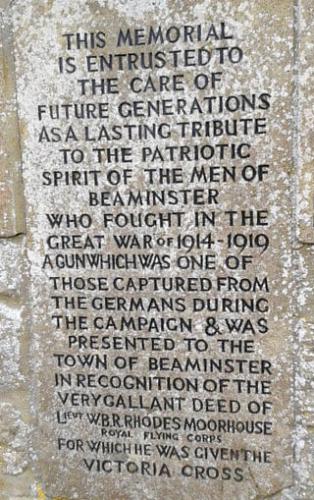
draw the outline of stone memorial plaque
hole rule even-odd
[[[291,393],[293,369],[292,351],[294,311],[292,279],[292,185],[294,181],[292,143],[293,0],[270,1],[102,0],[17,0],[11,7],[17,78],[17,96],[22,148],[28,236],[30,333],[33,372],[32,403],[37,424],[34,445],[37,480],[49,496],[76,499],[253,499],[274,495],[292,484],[292,420]]]

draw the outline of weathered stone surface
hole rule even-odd
[[[141,494],[146,498],[175,498],[179,490],[181,498],[207,498],[208,494],[220,498],[249,498],[274,494],[292,484],[292,452],[291,433],[293,428],[291,398],[292,362],[292,297],[291,293],[292,235],[288,222],[292,215],[291,185],[293,181],[292,124],[293,2],[285,1],[275,7],[271,2],[256,3],[248,2],[180,2],[180,14],[176,2],[157,4],[152,2],[130,3],[127,10],[118,2],[80,2],[74,8],[61,1],[45,2],[21,1],[14,4],[13,11],[16,52],[18,96],[20,119],[23,124],[21,136],[24,156],[24,177],[28,219],[30,228],[28,241],[31,270],[31,296],[34,363],[39,382],[36,392],[36,409],[41,423],[37,433],[38,468],[48,494],[84,498],[138,498]],[[243,185],[220,184],[219,210],[264,210],[269,207],[270,222],[267,230],[272,246],[263,256],[256,248],[253,252],[255,265],[246,272],[230,273],[234,276],[253,279],[267,274],[271,289],[270,302],[269,331],[267,335],[259,335],[255,345],[255,355],[272,363],[273,436],[261,439],[257,436],[223,434],[221,446],[231,449],[247,448],[272,450],[272,464],[241,463],[245,481],[192,478],[198,465],[204,466],[208,462],[194,457],[196,445],[190,443],[186,432],[181,430],[177,447],[187,446],[189,457],[165,460],[171,471],[169,478],[123,472],[110,474],[87,469],[85,460],[97,460],[98,455],[87,450],[89,439],[101,440],[101,433],[87,422],[88,408],[78,408],[84,416],[63,427],[56,420],[65,410],[74,412],[77,408],[66,403],[61,404],[57,392],[53,396],[54,353],[75,353],[66,344],[65,337],[72,333],[63,325],[57,329],[50,317],[58,313],[49,297],[53,293],[46,277],[65,275],[61,271],[46,265],[42,271],[45,243],[52,233],[45,214],[61,213],[74,214],[91,213],[93,218],[92,234],[105,234],[108,241],[103,253],[119,253],[112,236],[123,231],[109,223],[105,233],[101,220],[102,210],[88,206],[90,186],[69,187],[63,184],[55,189],[45,187],[40,171],[82,170],[74,163],[63,166],[58,144],[38,139],[43,125],[49,128],[56,123],[47,116],[47,107],[40,123],[38,119],[38,105],[96,101],[88,89],[85,96],[80,95],[77,79],[86,77],[83,66],[87,54],[101,54],[101,50],[69,49],[68,54],[76,57],[77,74],[58,74],[58,58],[67,56],[64,33],[106,31],[106,51],[119,52],[127,50],[115,47],[119,28],[182,25],[196,25],[205,22],[225,22],[245,56],[239,65],[213,63],[213,69],[222,71],[222,84],[211,92],[215,95],[253,94],[270,93],[271,97],[267,136],[248,133],[252,149],[250,161],[257,164],[272,163],[266,182]],[[111,118],[108,123],[123,126],[127,120],[116,113],[119,103],[130,98],[130,78],[135,75],[147,78],[145,71],[132,73],[128,69],[110,72],[110,77],[119,78],[119,94],[113,92],[109,97]],[[137,171],[130,182],[130,188],[150,189],[140,157],[140,141],[124,140],[123,147],[133,147]],[[179,69],[184,75],[184,96],[191,95],[202,99],[204,92],[193,90],[193,80],[199,70],[195,65]],[[166,234],[174,239],[180,233],[196,232],[192,216],[195,208],[192,204],[180,229],[174,225]],[[245,421],[250,417],[244,408],[252,399],[252,395],[240,396],[236,390],[229,388],[223,397],[240,400],[243,407],[237,419]],[[56,437],[82,440],[84,449],[73,451],[57,450]],[[194,320],[193,335],[206,340],[205,330],[208,314],[204,313]],[[174,415],[183,419],[191,415],[193,394],[186,392],[184,405]],[[134,446],[129,455],[111,455],[110,460],[119,459],[140,465],[146,458],[134,455]],[[224,263],[230,252],[221,244],[216,273],[226,274]],[[141,353],[141,361],[135,371],[137,376],[148,374],[147,365],[150,352]],[[225,241],[231,229],[229,224],[217,224],[216,237]],[[95,165],[89,144],[81,140],[78,144],[88,158],[88,167]],[[153,440],[153,455],[147,460],[159,470],[163,462],[159,457]],[[131,443],[146,443],[143,429],[133,430]],[[184,344],[177,335],[176,355],[183,362],[188,353],[184,351]],[[69,276],[96,277],[95,272],[81,269],[78,273],[68,270]],[[105,171],[113,165],[101,161],[102,183],[108,190]],[[177,72],[168,61],[168,66],[152,74],[170,75]],[[198,43],[185,45],[182,41],[175,44],[175,49],[200,48]],[[176,135],[178,143],[187,145],[200,142]],[[185,276],[204,277],[206,273],[195,270],[184,272]],[[211,352],[213,357],[220,357],[217,343],[211,341]],[[141,100],[155,99],[157,94],[151,91],[140,95]],[[88,333],[92,334],[91,324],[96,313],[91,311],[88,316]],[[182,317],[189,318],[193,296],[185,299],[189,310]],[[165,90],[166,96],[175,100],[180,92]],[[170,251],[173,263],[181,254],[178,248]],[[108,358],[111,366],[119,353],[110,352]],[[144,50],[141,43],[131,50],[137,54]],[[119,276],[128,277],[130,272],[119,268]],[[210,460],[210,474],[215,474],[215,461]],[[56,124],[64,130],[68,123],[63,119]],[[117,274],[110,269],[106,274],[111,281]],[[160,162],[148,157],[147,162],[160,167]],[[178,269],[172,263],[171,274],[178,275]],[[118,375],[120,370],[109,368],[109,374]],[[142,119],[132,117],[131,123],[142,123]],[[72,125],[81,133],[80,125],[71,120]],[[149,411],[142,409],[136,412],[142,417]],[[77,228],[65,230],[71,234],[78,234]],[[176,116],[168,121],[175,129]],[[221,475],[224,465],[223,461],[217,466]],[[162,48],[168,51],[174,46],[170,43]],[[162,185],[155,181],[154,189],[162,189]],[[146,118],[146,122],[152,124],[157,118]],[[187,174],[182,185],[189,187]],[[246,163],[234,160],[239,168]],[[111,288],[110,293],[125,298]],[[161,271],[160,276],[169,276],[169,272]],[[53,252],[49,252],[51,261],[55,263]],[[146,144],[150,147],[157,143],[152,140]],[[121,414],[133,412],[114,409]],[[209,416],[204,411],[199,413],[204,418]],[[131,100],[139,99],[134,91]],[[152,274],[142,271],[143,278]],[[101,412],[111,413],[107,406]],[[241,232],[241,225],[236,224],[237,231]],[[180,165],[179,159],[171,168]],[[66,314],[64,303],[60,309]],[[211,336],[210,321],[207,332]],[[206,375],[198,375],[200,382]],[[270,38],[269,30],[276,34]]]
[[[0,475],[1,499],[6,500],[10,500],[14,498],[22,498],[33,499],[36,497],[32,493],[34,483],[31,467],[31,442],[30,438],[31,428],[28,415],[27,400],[27,395],[21,391],[5,392],[1,388],[2,400],[0,406],[1,425],[0,428]]]
[[[27,260],[24,255],[24,237],[0,241],[3,257],[0,263],[0,373],[4,396],[0,408],[0,489],[4,499],[66,498],[83,500],[102,499],[197,499],[310,499],[313,495],[311,476],[313,441],[312,379],[313,291],[313,230],[312,77],[313,6],[311,0],[247,1],[121,1],[15,0],[4,14],[4,57],[0,71],[3,82],[1,103],[7,139],[0,153],[3,176],[1,235],[7,237],[24,231],[18,167],[20,159],[14,103],[14,72],[8,27],[13,20],[27,221]],[[89,191],[119,191],[123,197],[132,190],[204,188],[204,182],[191,183],[190,170],[201,162],[141,160],[141,148],[172,143],[183,145],[226,141],[225,135],[217,140],[185,136],[176,131],[170,139],[94,141],[104,147],[133,148],[132,180],[114,186],[105,174],[109,171],[123,172],[130,164],[121,162],[98,162],[91,155],[92,141],[84,141],[84,126],[91,126],[92,135],[101,126],[168,123],[173,130],[177,121],[211,120],[213,115],[197,113],[160,117],[122,117],[117,111],[118,102],[201,97],[206,96],[271,93],[270,108],[257,112],[217,113],[214,118],[223,119],[266,116],[267,135],[241,134],[227,142],[248,141],[252,146],[250,164],[271,164],[269,173],[261,182],[207,183],[207,187],[220,190],[218,207],[206,206],[207,211],[218,208],[218,224],[209,230],[224,242],[204,253],[217,253],[216,270],[180,270],[174,264],[180,255],[196,256],[203,251],[186,252],[174,246],[156,247],[156,239],[196,233],[193,211],[205,209],[191,204],[179,208],[186,211],[183,224],[166,228],[120,228],[111,224],[104,228],[102,212],[137,214],[139,207],[111,207],[109,202],[102,208],[88,204]],[[267,334],[236,334],[231,338],[255,340],[255,353],[222,354],[211,329],[206,333],[207,318],[214,315],[224,326],[224,313],[193,312],[193,333],[163,332],[153,335],[176,340],[176,352],[105,350],[109,368],[57,366],[55,353],[75,356],[98,355],[99,349],[68,347],[68,336],[150,337],[148,328],[142,332],[91,328],[94,316],[120,318],[121,311],[92,309],[92,296],[145,299],[184,298],[187,309],[174,315],[189,319],[194,298],[255,298],[264,294],[231,292],[161,293],[146,289],[140,293],[113,290],[54,290],[49,277],[107,277],[110,284],[113,277],[187,277],[212,279],[229,273],[234,279],[268,276],[270,288]],[[139,376],[156,374],[148,371],[148,357],[177,357],[181,363],[187,358],[264,359],[272,363],[271,394],[240,394],[233,386],[221,392],[155,391],[157,397],[186,396],[181,409],[174,412],[164,410],[77,406],[61,400],[57,393],[92,392],[136,397],[139,391],[87,387],[55,387],[55,376],[106,374],[120,376],[129,372],[112,365],[119,355],[130,361],[132,355],[139,358],[131,373]],[[162,75],[183,74],[184,90],[131,93],[130,80],[134,75],[147,79],[149,70],[88,72],[83,69],[86,55],[151,51],[145,45],[116,48],[118,29],[194,25],[225,22],[233,42],[244,50],[242,63],[198,67],[158,68],[150,73],[154,79]],[[87,413],[170,417],[248,420],[245,405],[254,399],[273,402],[273,410],[260,419],[273,421],[273,435],[266,436],[198,431],[190,434],[215,440],[209,443],[192,442],[181,428],[177,439],[156,439],[156,435],[144,438],[144,429],[136,429],[123,442],[133,445],[128,453],[98,453],[87,450],[91,440],[112,443],[123,441],[115,436],[102,435],[109,428],[88,423]],[[55,262],[55,254],[98,252],[92,249],[48,249],[47,239],[52,235],[102,234],[106,242],[99,254],[171,254],[170,270],[106,270],[42,268],[45,254]],[[226,258],[232,252],[226,248],[228,233],[266,232],[271,246],[262,254],[257,248],[233,251],[238,256],[253,254],[253,267],[226,271]],[[50,119],[48,109],[38,121],[38,105],[80,102],[108,102],[110,118],[82,120]],[[115,473],[88,471],[83,459],[129,462],[166,463],[171,471],[171,478],[130,473]],[[249,449],[271,451],[271,463],[195,458],[195,448],[208,449]],[[269,210],[269,227],[231,226],[219,218],[224,210]],[[97,169],[101,170],[99,186],[66,184],[53,187],[43,184],[55,170],[61,173]],[[119,94],[101,95],[79,95],[78,78],[118,77]],[[215,468],[242,468],[244,481],[202,478],[203,471],[197,480],[182,476],[183,466]],[[106,32],[106,48],[66,50],[64,33],[91,32]],[[240,401],[242,408],[236,416],[228,412],[192,412],[191,398]],[[92,227],[51,227],[46,214],[77,214],[92,213]],[[143,168],[183,168],[184,183],[148,182]],[[113,237],[120,234],[153,237],[153,249],[118,249]],[[196,73],[209,73],[222,70],[222,83],[205,91],[193,89],[193,79]],[[57,328],[53,314],[87,316],[88,329],[65,327]],[[152,51],[201,48],[209,50],[225,43],[214,42],[157,44]],[[47,142],[51,127],[59,127],[63,133],[70,124],[78,134],[79,141]],[[62,147],[81,148],[88,158],[85,163],[64,162],[59,152]],[[89,308],[56,307],[56,295],[87,298]],[[189,457],[158,458],[157,446],[188,447]],[[208,340],[211,350],[204,352],[186,352],[182,337]],[[76,72],[59,74],[58,57],[75,57]],[[83,450],[57,449],[58,438],[82,441]],[[134,444],[149,444],[152,455],[136,455]],[[32,420],[29,415],[29,401],[37,424],[31,446],[29,439]],[[261,314],[230,314],[226,317],[249,318],[256,324]],[[195,372],[172,372],[169,377],[195,378]],[[179,210],[168,202],[164,207],[153,207],[152,212]],[[228,158],[228,165],[235,164],[238,172],[247,161]],[[160,318],[159,312],[143,312],[132,315]],[[251,374],[242,377],[254,381],[271,377]],[[201,163],[220,166],[223,162],[216,158]],[[209,378],[236,378],[227,372]],[[38,141],[43,125],[49,131]],[[60,423],[68,411],[68,424]],[[210,375],[196,374],[200,381]],[[37,484],[29,467],[32,462]],[[168,376],[166,369],[157,373]],[[10,2],[0,2],[2,9]],[[298,68],[298,79],[292,81]]]
[[[24,216],[23,199],[21,177],[21,156],[19,142],[19,128],[17,123],[17,119],[15,103],[15,77],[13,69],[14,65],[10,27],[10,23],[6,17],[2,15],[1,8],[7,7],[8,2],[2,0],[0,4],[0,48],[1,52],[0,61],[0,125],[1,129],[0,150],[0,237],[10,237],[24,232],[25,227],[24,222]]]
[[[1,341],[0,356],[0,372],[1,376],[0,381],[0,387],[4,388],[6,385],[15,386],[21,382],[22,378],[19,365],[20,359],[20,346],[18,333],[21,328],[20,310],[15,306],[13,306],[7,304],[2,301],[0,308],[1,315],[0,324],[0,337]]]
[[[313,424],[314,420],[313,401],[313,389],[314,385],[313,376],[314,359],[313,352],[313,334],[314,330],[313,319],[313,294],[314,280],[313,255],[314,251],[313,246],[309,244],[314,242],[314,225],[313,162],[314,158],[313,141],[313,90],[314,86],[313,69],[309,63],[313,56],[313,23],[314,15],[313,4],[308,0],[302,0],[297,4],[296,17],[297,49],[296,66],[297,80],[295,105],[296,115],[296,163],[298,171],[298,187],[296,213],[298,218],[297,235],[299,241],[305,243],[302,247],[298,245],[296,255],[298,266],[297,283],[298,303],[297,341],[295,354],[296,366],[296,378],[295,382],[296,394],[296,448],[296,464],[295,468],[296,476],[295,497],[307,499],[313,495],[314,487],[313,453],[314,443]]]
[[[313,105],[313,89],[314,81],[313,70],[309,62],[313,59],[314,52],[313,47],[313,36],[314,10],[312,2],[302,0],[298,4],[296,22],[297,36],[296,41],[297,59],[298,63],[296,67],[296,81],[297,85],[294,104],[296,133],[296,162],[299,170],[298,183],[297,216],[298,214],[298,236],[299,240],[305,243],[314,243],[314,195],[313,188],[314,184],[313,175]]]
[[[23,272],[25,272],[24,250],[23,239],[21,235],[20,237],[8,239],[0,239],[0,253],[1,257],[0,262],[0,295],[3,295],[13,297],[18,297],[21,293]]]
[[[19,475],[24,471],[28,464],[29,457],[28,450],[30,444],[28,440],[29,429],[27,425],[25,425],[21,419],[21,415],[15,410],[13,406],[7,403],[3,403],[0,408],[1,421],[3,425],[0,432],[1,447],[5,449],[2,453],[3,464],[6,474],[15,475]]]

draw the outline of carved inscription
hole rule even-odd
[[[24,109],[33,115],[27,138],[36,149],[36,173],[29,182],[36,194],[32,206],[38,224],[34,240],[41,253],[33,261],[35,288],[44,310],[46,331],[37,329],[37,340],[45,337],[46,353],[42,365],[43,383],[52,403],[47,413],[52,431],[53,460],[67,462],[83,477],[93,476],[98,482],[119,479],[176,481],[211,488],[216,484],[240,484],[251,481],[252,470],[262,480],[282,457],[274,442],[279,442],[287,424],[279,398],[282,393],[287,409],[288,399],[285,387],[279,384],[284,373],[281,355],[287,347],[282,332],[282,318],[288,318],[288,297],[278,309],[278,291],[286,286],[284,265],[279,264],[281,242],[276,233],[283,223],[279,197],[287,180],[273,153],[274,118],[278,109],[278,96],[267,76],[252,80],[246,74],[257,58],[248,40],[252,36],[229,16],[223,14],[191,22],[174,20],[127,23],[120,17],[110,24],[100,21],[82,25],[62,23],[52,32],[46,93],[34,77]]]

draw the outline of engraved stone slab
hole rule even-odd
[[[84,499],[192,499],[247,499],[274,494],[292,484],[292,415],[291,406],[293,297],[291,279],[292,158],[292,123],[293,1],[181,1],[106,1],[18,0],[12,6],[17,73],[17,85],[27,211],[34,378],[34,409],[39,423],[35,442],[37,475],[47,495]]]

